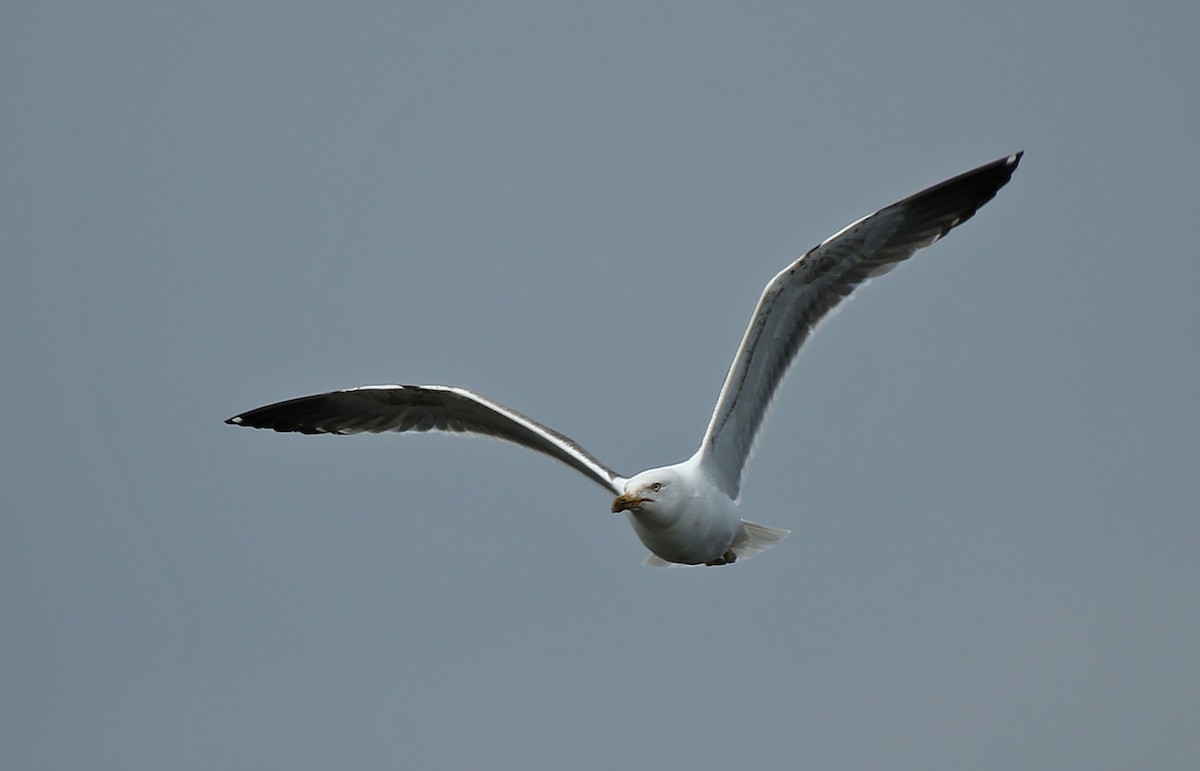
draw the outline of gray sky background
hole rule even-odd
[[[1200,754],[1200,461],[1198,243],[1200,8],[1194,3],[474,3],[59,3],[7,2],[0,12],[0,227],[5,235],[0,334],[6,460],[0,468],[0,740],[6,769],[751,767],[876,769],[1185,768]],[[782,265],[852,220],[934,182],[1024,147],[1028,154],[1011,184],[968,225],[855,296],[808,344],[769,417],[744,491],[744,516],[794,533],[771,553],[728,569],[643,569],[644,550],[600,489],[563,466],[498,442],[441,437],[306,437],[230,429],[222,419],[267,402],[334,388],[392,382],[465,384],[561,429],[624,474],[684,458],[694,450],[759,291]]]

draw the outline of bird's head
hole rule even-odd
[[[669,468],[660,468],[645,471],[629,479],[624,486],[624,492],[613,500],[611,509],[613,513],[628,511],[635,516],[640,517],[660,518],[669,515],[678,509],[678,504],[685,495],[679,473]]]

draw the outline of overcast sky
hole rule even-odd
[[[1015,769],[1186,768],[1200,755],[1200,406],[1199,152],[1200,6],[1194,3],[516,3],[65,3],[8,1],[0,11],[1,377],[5,461],[0,467],[0,745],[5,769],[666,768]],[[501,442],[434,436],[311,437],[229,428],[225,417],[275,400],[370,382],[467,385],[560,429],[624,475],[688,457],[699,441],[730,359],[764,283],[791,259],[856,218],[944,178],[1023,148],[1027,155],[1011,183],[967,225],[856,295],[811,339],[774,404],[743,491],[743,516],[794,533],[771,552],[728,568],[656,570],[604,491],[566,467]]]

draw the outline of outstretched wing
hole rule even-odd
[[[619,493],[623,491],[624,478],[597,460],[570,438],[515,411],[464,388],[435,385],[382,385],[362,387],[297,398],[254,409],[225,420],[227,424],[309,434],[340,434],[423,431],[433,430],[479,434],[504,439],[545,454],[572,467],[607,489]]]
[[[1023,154],[1019,152],[933,186],[847,226],[779,273],[766,287],[725,380],[700,450],[705,470],[732,498],[738,498],[743,471],[764,415],[786,369],[819,321],[866,279],[884,273],[970,218],[1008,182]]]

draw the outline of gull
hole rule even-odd
[[[725,565],[755,555],[782,541],[790,532],[742,520],[738,512],[743,474],[765,414],[789,365],[819,322],[860,284],[887,271],[969,219],[1009,181],[1023,154],[1018,152],[930,187],[858,220],[829,237],[777,274],[765,287],[729,369],[699,448],[685,461],[643,471],[629,478],[618,474],[565,435],[487,397],[461,387],[441,385],[382,385],[366,386],[301,397],[260,407],[229,418],[227,424],[306,434],[338,434],[443,431],[493,436],[544,454],[566,464],[614,494],[611,513],[625,513],[638,538],[650,550],[647,565]]]

